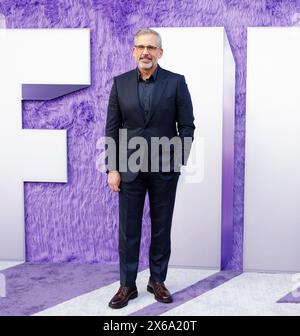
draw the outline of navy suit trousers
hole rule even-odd
[[[151,223],[151,242],[149,256],[150,277],[152,281],[165,282],[171,250],[171,244],[170,239],[172,219],[178,180],[180,175],[177,173],[163,173],[166,177],[162,179],[160,173],[152,172],[140,172],[135,180],[130,182],[121,181],[119,196],[119,246],[120,268],[120,281],[121,285],[131,287],[135,285],[138,270],[141,235],[142,220],[145,197],[147,191],[149,196]]]

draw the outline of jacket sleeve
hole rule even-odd
[[[111,170],[119,170],[118,157],[119,159],[119,130],[122,126],[122,117],[118,99],[116,80],[114,76],[113,83],[110,94],[109,99],[105,131],[105,136],[113,139],[116,145],[116,153],[108,152],[108,155],[115,155],[115,165],[111,166],[106,165],[106,174]]]
[[[184,76],[180,76],[177,87],[177,96],[176,101],[177,109],[176,113],[177,119],[177,126],[178,134],[181,139],[182,145],[182,165],[186,165],[190,152],[192,143],[194,139],[194,133],[195,127],[194,122],[193,107],[190,94]]]

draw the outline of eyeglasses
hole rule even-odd
[[[135,45],[134,47],[140,52],[144,51],[144,50],[146,47],[148,51],[153,52],[158,49],[161,47],[159,47],[150,45],[146,46],[142,45]]]

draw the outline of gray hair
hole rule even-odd
[[[151,34],[155,35],[158,39],[158,47],[162,48],[162,40],[160,34],[156,31],[150,28],[143,28],[139,30],[135,33],[134,38],[134,40],[135,42],[137,37],[142,35]]]

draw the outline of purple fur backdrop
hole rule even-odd
[[[151,0],[136,1],[72,0],[1,0],[0,5],[0,13],[5,16],[7,28],[91,28],[92,85],[88,88],[52,101],[45,102],[23,101],[23,127],[38,129],[66,129],[68,140],[68,183],[25,183],[26,259],[33,262],[59,262],[72,261],[90,263],[100,262],[107,263],[118,262],[118,194],[110,192],[106,182],[106,174],[98,173],[95,164],[97,154],[96,145],[97,139],[104,134],[107,104],[113,76],[129,70],[135,67],[131,54],[134,33],[141,27],[197,27],[224,26],[231,44],[236,64],[235,158],[234,201],[234,244],[233,257],[226,269],[241,270],[242,264],[244,178],[245,105],[247,26],[291,26],[293,15],[300,11],[300,1],[261,0],[257,1],[249,0],[245,1],[229,0],[218,1],[180,0],[165,1]],[[147,264],[150,230],[149,207],[147,198],[143,221],[143,235],[141,245],[141,264]],[[192,52],[187,45],[187,54]]]

